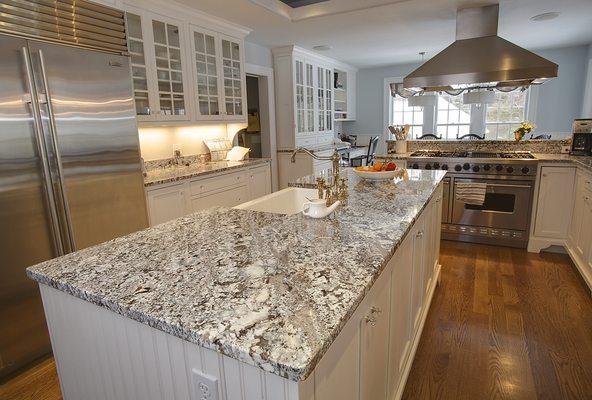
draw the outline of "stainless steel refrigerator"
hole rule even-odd
[[[129,61],[127,56],[0,34],[0,378],[51,350],[38,289],[25,275],[25,267],[148,227],[139,151],[139,142],[131,84]]]

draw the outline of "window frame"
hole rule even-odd
[[[403,83],[403,77],[389,77],[384,79],[383,114],[384,127],[389,126],[393,120],[393,97],[391,96],[390,83]],[[525,105],[525,119],[532,122],[536,122],[536,112],[538,104],[539,86],[534,86],[528,87]],[[475,105],[471,105],[471,111],[470,132],[477,131],[485,133],[487,123],[486,118],[486,108],[479,108]],[[431,131],[437,135],[437,124],[438,104],[434,108],[433,112],[427,112],[424,108],[424,125],[422,130],[424,133],[430,131],[429,127],[432,127]],[[488,140],[508,140],[506,139],[498,139],[497,134],[495,139],[492,138]],[[443,137],[443,140],[454,140],[454,138],[447,138]],[[479,116],[473,113],[479,111]],[[459,124],[450,124],[454,126]],[[410,139],[415,141],[415,138]],[[426,123],[428,127],[426,130]]]

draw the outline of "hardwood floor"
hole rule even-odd
[[[55,364],[53,358],[49,358],[41,361],[26,371],[16,376],[5,382],[0,383],[0,399],[5,400],[62,400]]]
[[[436,291],[405,390],[403,399],[592,399],[592,300],[589,292],[567,255],[546,253],[530,254],[525,251],[508,248],[443,241],[441,253],[442,274],[440,287]]]
[[[403,397],[409,399],[592,399],[592,300],[589,292],[567,256],[547,253],[537,255],[514,249],[443,241],[441,253],[442,273],[441,283],[435,294]],[[53,359],[49,359],[0,386],[0,400],[28,399],[60,400],[61,396]]]

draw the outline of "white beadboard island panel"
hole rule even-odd
[[[201,372],[218,379],[218,400],[304,400],[299,394],[299,385],[303,387],[302,394],[306,394],[310,379],[300,383],[294,382],[168,334],[77,298],[40,283],[40,288],[54,352],[63,398],[69,400],[201,400],[193,373]],[[309,396],[305,400],[314,398]]]

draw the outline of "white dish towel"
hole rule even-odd
[[[456,182],[455,185],[455,192],[456,200],[460,201],[466,204],[477,205],[481,206],[484,204],[487,186],[487,183],[466,183]]]

